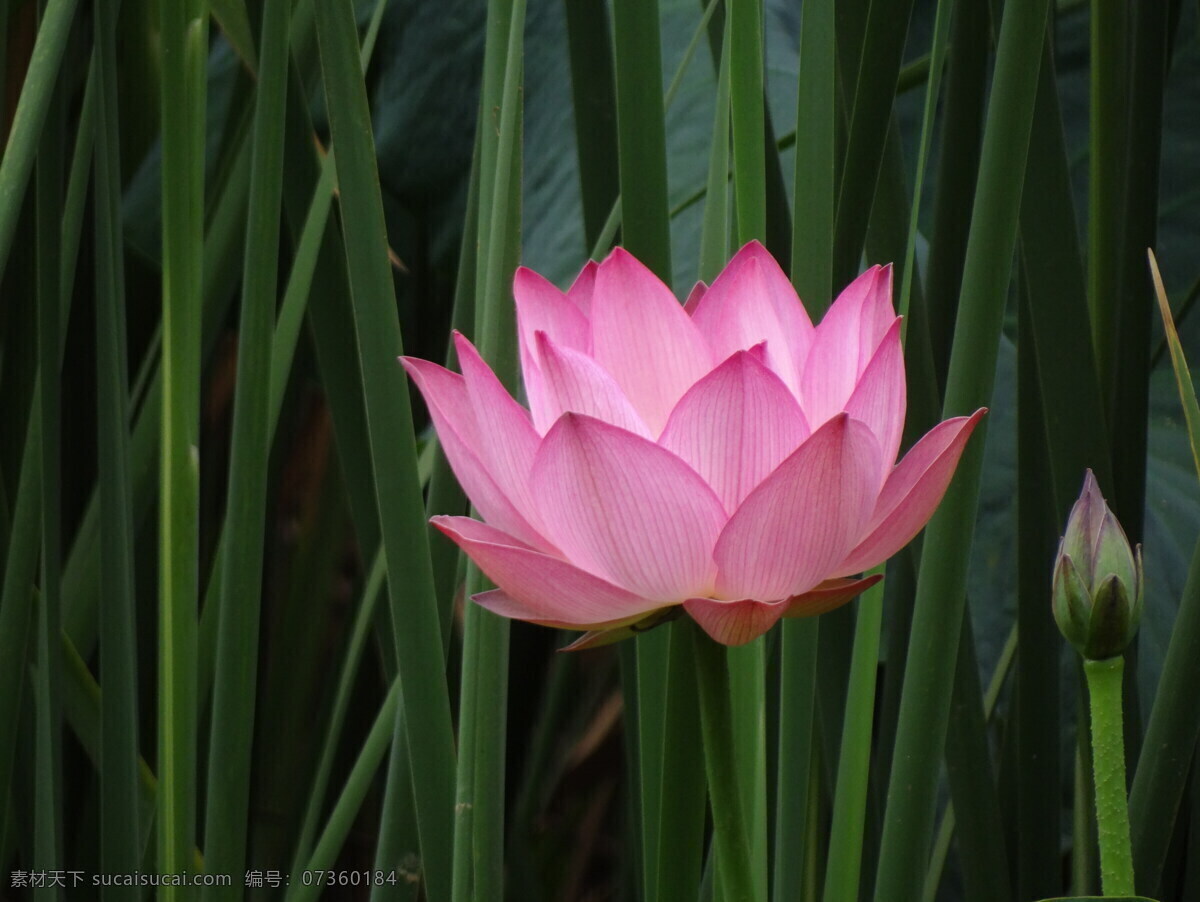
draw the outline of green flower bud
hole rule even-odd
[[[1123,530],[1104,500],[1092,472],[1088,469],[1080,497],[1073,507],[1060,545],[1053,578],[1053,613],[1063,635],[1086,659],[1101,660],[1121,655],[1137,631],[1143,603],[1143,572],[1140,546],[1132,550]]]

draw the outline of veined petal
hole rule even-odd
[[[914,445],[895,468],[883,486],[864,538],[835,570],[835,576],[863,571],[885,560],[902,548],[923,528],[940,502],[949,484],[967,440],[986,410],[980,409],[970,416],[950,419],[939,424]]]
[[[570,299],[540,275],[524,267],[519,267],[514,277],[513,288],[517,315],[518,337],[523,383],[532,409],[536,410],[543,405],[542,377],[536,361],[536,332],[546,332],[559,346],[567,347],[586,353],[590,350],[590,327],[586,316],[574,299]],[[577,293],[579,298],[591,294],[582,290]]]
[[[574,297],[569,297],[536,272],[521,266],[515,273],[513,288],[517,314],[519,337],[523,346],[531,350],[534,346],[534,334],[539,331],[545,332],[559,345],[586,353],[589,349],[589,330],[587,318],[579,303],[592,294],[586,287],[586,282],[595,282],[593,273],[578,290],[573,287]],[[576,285],[585,278],[582,272]]]
[[[783,615],[788,605],[788,601],[764,602],[751,600],[723,601],[706,598],[694,598],[684,601],[684,607],[689,616],[714,640],[728,646],[743,645],[768,631]]]
[[[863,532],[878,494],[879,447],[868,427],[842,413],[826,423],[773,471],[746,499],[730,519],[715,546],[714,555],[718,567],[717,592],[725,598],[769,600],[785,598],[808,591],[829,576]]]
[[[505,616],[584,627],[638,617],[644,612],[661,606],[661,602],[651,602],[584,571],[568,562],[526,546],[500,531],[467,517],[435,516],[430,522],[457,544],[504,593],[512,604],[501,610],[499,601],[487,606]]]
[[[598,269],[592,299],[592,355],[614,378],[654,435],[661,431],[672,408],[685,391],[712,368],[712,357],[696,326],[666,286],[643,265],[621,248],[617,248]]]
[[[813,429],[844,409],[861,376],[895,319],[891,303],[891,268],[875,266],[863,273],[842,292],[816,328],[810,351],[803,367],[800,389],[802,405]]]
[[[571,349],[558,347],[546,333],[538,332],[537,337],[537,360],[542,376],[544,390],[540,406],[533,410],[539,432],[546,432],[563,413],[572,412],[585,414],[647,438],[651,436],[646,425],[611,375],[589,357]]]
[[[585,317],[590,319],[591,311],[591,300],[594,289],[598,264],[593,260],[588,260],[566,293],[566,298],[570,301],[583,313]]]
[[[906,386],[903,353],[900,338],[901,319],[897,317],[864,370],[845,407],[846,412],[852,417],[866,424],[876,436],[881,449],[881,464],[880,485],[890,472],[899,451],[906,410]]]
[[[761,244],[753,240],[738,252],[696,304],[692,317],[712,349],[714,360],[724,360],[734,352],[747,349],[763,341],[767,343],[768,364],[795,394],[799,386],[802,366],[813,340],[814,329],[791,284],[774,259]]]
[[[615,630],[634,624],[646,617],[646,613],[639,613],[615,620],[590,623],[580,623],[564,620],[547,618],[543,612],[515,599],[501,588],[472,595],[471,600],[498,616],[532,623],[553,628],[574,630],[603,631]]]
[[[488,523],[535,547],[549,549],[554,548],[525,518],[494,477],[477,452],[482,444],[464,377],[431,362],[402,356],[401,362],[423,395],[448,462],[468,497]]]
[[[740,350],[689,389],[672,412],[658,443],[688,463],[713,489],[728,511],[735,511],[746,496],[808,436],[809,431],[798,403],[780,379],[750,352]]]
[[[815,616],[835,609],[848,602],[881,580],[883,574],[875,574],[861,579],[842,578],[826,580],[810,591],[789,599],[783,616],[787,618],[797,618]]]
[[[484,460],[493,478],[528,523],[538,529],[536,507],[532,501],[529,485],[529,475],[540,438],[534,429],[528,412],[514,400],[466,337],[455,332],[454,339],[467,390],[475,415],[479,438],[476,446],[479,457]]]
[[[892,300],[893,274],[892,264],[882,266],[876,265],[867,269],[846,287],[832,305],[829,313],[835,315],[835,321],[842,316],[858,325],[858,345],[865,350],[868,357],[886,333],[896,316]],[[867,360],[861,357],[859,363],[860,373]]]
[[[727,517],[719,499],[695,471],[673,454],[650,441],[596,419],[569,412],[558,421],[544,439],[533,466],[532,484],[543,522],[569,561],[658,604],[710,593],[714,572],[711,548]]]

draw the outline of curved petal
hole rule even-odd
[[[816,328],[810,352],[804,364],[800,387],[802,405],[813,429],[844,408],[859,379],[896,317],[891,304],[891,267],[874,266],[863,273],[842,292]]]
[[[685,312],[692,316],[700,300],[706,292],[708,287],[704,281],[698,280],[693,287],[686,300],[684,306]]]
[[[566,298],[574,304],[586,318],[590,318],[592,297],[598,265],[595,260],[589,260],[582,269],[566,293]]]
[[[456,332],[454,339],[469,398],[472,405],[479,434],[478,454],[485,462],[496,483],[529,523],[538,529],[536,509],[529,488],[529,475],[540,440],[530,420],[529,413],[512,398],[468,339]]]
[[[695,325],[667,287],[642,264],[621,248],[617,248],[599,267],[592,297],[592,353],[597,362],[613,376],[653,434],[661,432],[671,409],[687,389],[712,368],[712,356]]]
[[[423,395],[448,462],[468,497],[488,523],[535,547],[549,549],[554,548],[524,517],[493,476],[478,452],[481,442],[473,408],[464,377],[433,363],[415,358],[401,357],[401,362]]]
[[[714,360],[723,360],[736,351],[747,349],[762,341],[767,341],[769,365],[795,394],[798,389],[802,365],[808,354],[813,339],[814,329],[791,284],[774,259],[761,244],[753,240],[738,252],[696,304],[693,318],[712,350]]]
[[[661,603],[710,593],[714,572],[711,548],[727,517],[721,503],[706,483],[684,461],[650,441],[593,418],[568,412],[557,422],[544,439],[533,466],[532,484],[543,521],[568,560],[637,594]]]
[[[506,595],[514,606],[496,613],[532,620],[586,626],[612,622],[638,616],[662,605],[658,602],[651,602],[584,571],[568,562],[525,546],[502,532],[470,518],[437,516],[430,521],[459,546]]]
[[[826,580],[810,591],[788,599],[787,608],[783,615],[787,618],[799,618],[819,615],[835,609],[852,600],[867,589],[879,582],[883,578],[883,574],[875,574],[861,579],[853,579],[843,578]]]
[[[878,445],[868,427],[842,413],[822,426],[755,489],[732,516],[717,542],[713,553],[718,567],[717,593],[725,598],[770,600],[785,598],[807,591],[832,574],[832,568],[842,560],[863,531],[877,497]]]
[[[861,572],[885,560],[906,545],[926,524],[945,493],[967,440],[986,410],[982,408],[969,417],[959,417],[942,422],[922,438],[897,465],[885,483],[864,538],[835,570],[840,575]]]
[[[557,619],[549,619],[539,609],[533,608],[515,599],[502,589],[496,589],[472,595],[471,600],[498,616],[510,619],[520,620],[551,628],[590,631],[587,635],[601,635],[633,625],[646,618],[647,614],[639,613],[615,620],[590,623],[580,623]],[[630,635],[635,634],[630,630]]]
[[[587,286],[572,287],[573,297],[563,293],[541,275],[525,267],[519,267],[514,276],[513,289],[517,315],[519,337],[522,345],[531,350],[534,345],[534,336],[537,331],[546,332],[559,345],[586,353],[589,349],[589,331],[588,320],[579,302],[591,296]],[[581,272],[577,285],[585,278]],[[586,282],[595,281],[592,273]]]
[[[852,417],[866,424],[876,436],[881,450],[880,485],[890,472],[899,451],[906,410],[906,385],[903,353],[900,337],[901,319],[897,317],[864,370],[845,407],[846,412]]]
[[[533,410],[539,431],[546,432],[563,413],[574,412],[588,415],[647,438],[651,436],[646,425],[613,378],[591,358],[571,349],[558,347],[546,333],[538,332],[537,337],[538,364],[542,374],[544,390],[540,406]]]
[[[539,407],[543,393],[541,375],[536,359],[535,334],[540,331],[550,335],[558,345],[587,353],[590,349],[590,327],[586,317],[577,304],[567,297],[542,276],[524,267],[519,267],[514,275],[513,288],[517,316],[518,338],[523,381],[531,407],[535,410]]]
[[[723,601],[706,598],[693,598],[684,601],[684,607],[689,616],[714,640],[728,646],[743,645],[768,631],[784,615],[788,601],[764,602],[751,600]]]
[[[797,402],[777,375],[747,351],[739,351],[690,388],[672,412],[658,443],[691,465],[714,490],[728,511],[735,511],[746,496],[808,436],[809,430]]]
[[[829,310],[836,320],[844,315],[848,321],[858,324],[858,345],[866,349],[868,356],[882,339],[896,316],[892,300],[893,280],[893,269],[891,263],[883,266],[875,265],[863,272],[844,289]],[[860,360],[860,371],[866,360]]]

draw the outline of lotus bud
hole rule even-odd
[[[1088,469],[1080,497],[1073,507],[1060,545],[1053,577],[1053,614],[1063,635],[1088,660],[1103,660],[1121,655],[1137,632],[1143,604],[1143,572],[1140,545],[1132,549],[1122,528],[1105,502],[1092,472]]]

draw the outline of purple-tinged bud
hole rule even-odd
[[[1070,514],[1065,534],[1061,541],[1053,577],[1053,614],[1063,634],[1086,659],[1101,660],[1121,655],[1137,631],[1143,603],[1143,572],[1140,546],[1132,550],[1123,530],[1104,500],[1092,472],[1088,469],[1081,494]]]

